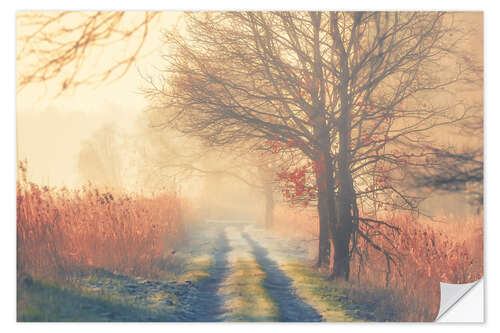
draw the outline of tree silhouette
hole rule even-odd
[[[78,157],[78,170],[83,180],[92,182],[96,185],[105,187],[109,189],[119,190],[123,189],[123,175],[124,167],[122,157],[120,153],[121,149],[115,125],[113,124],[106,124],[93,133],[92,137],[82,142],[81,148]]]
[[[377,217],[376,208],[416,210],[419,198],[406,192],[405,176],[408,169],[425,167],[425,158],[432,154],[433,138],[440,128],[449,127],[467,119],[473,108],[465,102],[451,98],[458,87],[475,79],[472,63],[459,46],[468,33],[457,28],[456,15],[434,12],[223,12],[218,13],[191,13],[186,18],[187,33],[182,35],[174,31],[165,35],[172,52],[165,56],[167,64],[160,82],[151,80],[152,87],[146,93],[152,108],[165,114],[165,123],[185,133],[197,136],[215,145],[237,144],[243,142],[268,143],[268,150],[280,155],[295,150],[309,159],[314,176],[320,222],[319,265],[329,258],[331,277],[349,279],[349,261],[354,254],[362,256],[357,246],[360,239],[386,256],[389,269],[397,254],[379,244],[372,225],[378,224],[391,232],[398,229]],[[404,151],[410,143],[417,147],[411,151]]]

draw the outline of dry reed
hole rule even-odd
[[[183,237],[184,230],[181,215],[184,203],[174,194],[148,198],[140,196],[104,192],[90,185],[74,190],[41,187],[27,180],[25,164],[20,163],[17,187],[17,256],[18,274],[28,274],[36,278],[58,280],[63,279],[78,271],[99,268],[103,268],[113,272],[143,276],[154,276],[159,274],[172,246]]]

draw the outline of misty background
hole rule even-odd
[[[147,106],[147,101],[141,93],[141,87],[148,84],[143,77],[154,74],[164,63],[162,45],[158,46],[164,28],[170,28],[178,22],[180,12],[167,12],[167,18],[156,23],[151,28],[145,44],[145,56],[138,59],[135,65],[119,80],[95,86],[80,86],[77,91],[70,90],[55,98],[60,87],[57,81],[31,85],[17,94],[17,160],[27,160],[29,178],[40,185],[73,188],[77,188],[91,181],[96,185],[123,191],[147,194],[160,191],[174,191],[185,197],[202,198],[205,208],[219,206],[232,217],[252,217],[263,199],[260,192],[233,177],[206,174],[184,168],[161,167],[167,163],[163,159],[190,150],[198,143],[188,138],[175,139],[178,133],[162,133],[150,131],[143,111]],[[460,216],[469,214],[472,208],[466,202],[466,195],[459,193],[435,193],[424,202],[422,208],[433,214],[454,214]],[[450,142],[471,143],[470,136],[461,137],[460,133],[435,133],[440,140]],[[221,159],[205,156],[196,166],[206,170],[224,169],[216,163],[225,163]],[[108,66],[114,59],[102,59],[100,53],[96,51],[90,63],[94,70]],[[474,41],[482,57],[482,37]],[[482,145],[482,137],[472,138],[473,145]],[[226,151],[227,163],[231,163],[234,158]],[[462,92],[461,97],[466,99],[469,92]],[[208,215],[218,216],[217,209]]]

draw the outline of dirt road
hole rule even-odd
[[[179,313],[181,320],[192,321],[231,321],[235,320],[254,321],[285,321],[314,322],[323,320],[322,316],[310,305],[297,295],[292,279],[280,268],[279,259],[279,253],[271,253],[272,249],[267,246],[273,240],[264,238],[261,231],[245,224],[217,222],[212,224],[208,223],[206,228],[210,229],[215,228],[216,239],[212,255],[212,264],[209,270],[209,277],[201,280],[195,287],[197,291],[196,296],[186,297],[183,302],[183,308]],[[292,253],[288,252],[288,260],[292,259],[299,260],[303,254],[296,247]],[[205,230],[194,237],[200,237],[210,233]]]

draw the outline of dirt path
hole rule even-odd
[[[205,234],[217,234],[212,255],[212,264],[207,272],[209,276],[193,284],[189,292],[180,296],[181,308],[178,315],[180,321],[269,321],[306,322],[323,321],[322,316],[312,306],[308,304],[296,294],[292,279],[279,267],[278,263],[269,256],[269,250],[262,246],[259,241],[259,233],[250,234],[253,228],[237,223],[220,223],[207,224],[197,237],[201,237]]]
[[[321,284],[320,277],[308,271],[304,263],[309,258],[306,248],[296,241],[283,239],[248,224],[217,221],[212,223],[208,223],[192,231],[177,255],[179,266],[178,271],[169,278],[159,281],[118,275],[108,272],[102,272],[82,280],[82,285],[87,292],[97,295],[105,294],[131,305],[129,313],[135,314],[139,309],[144,313],[139,316],[121,316],[113,311],[96,310],[106,320],[201,322],[230,321],[274,321],[295,322],[350,321],[354,319],[335,302],[324,300],[325,290],[316,287]]]

